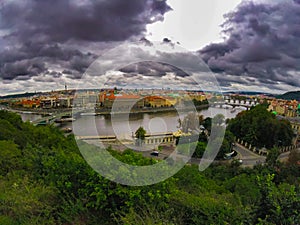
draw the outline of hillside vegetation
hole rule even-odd
[[[155,185],[140,187],[131,187],[118,184],[108,180],[97,173],[85,162],[78,149],[73,135],[65,137],[57,128],[49,126],[41,127],[35,127],[28,123],[24,123],[18,115],[4,111],[0,111],[0,224],[10,225],[23,224],[124,224],[290,224],[300,224],[300,194],[299,190],[300,176],[299,166],[293,161],[285,165],[273,162],[264,166],[259,165],[252,169],[241,169],[238,164],[222,165],[215,165],[200,173],[197,166],[186,166],[173,177]],[[137,165],[149,165],[157,162],[128,150],[120,153],[109,149],[113,156],[127,163]]]
[[[291,91],[293,92],[288,92],[278,96],[276,98],[280,99],[291,100],[295,100],[300,101],[300,91]]]
[[[270,149],[277,146],[287,146],[292,145],[292,142],[294,135],[292,128],[289,121],[283,119],[279,120],[274,114],[268,111],[264,105],[259,105],[250,109],[252,110],[243,111],[234,118],[228,121],[228,125],[227,129],[231,132],[238,138],[244,141],[253,146],[260,147],[265,147]]]

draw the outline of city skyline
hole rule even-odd
[[[298,77],[300,66],[298,42],[300,38],[299,18],[300,5],[298,0],[290,0],[276,1],[262,0],[246,1],[236,0],[229,3],[217,0],[206,3],[194,1],[184,4],[176,0],[141,0],[126,2],[120,0],[108,1],[32,1],[7,0],[1,3],[0,12],[0,95],[39,91],[48,91],[63,88],[66,82],[70,88],[75,88],[82,84],[80,80],[90,65],[107,53],[127,44],[141,42],[145,45],[155,43],[160,43],[171,47],[177,46],[186,50],[185,61],[195,55],[204,60],[202,68],[206,67],[210,70],[192,71],[191,77],[203,81],[216,78],[220,87],[224,91],[251,91],[273,93],[281,93],[298,90],[300,85]],[[156,61],[164,63],[166,59],[175,59],[168,64],[178,69],[170,69],[170,66],[155,62],[139,64],[140,70],[130,68],[135,62],[110,73],[114,72],[114,76],[109,78],[112,84],[138,82],[137,86],[157,87],[155,82],[158,76],[160,81],[173,79],[173,84],[184,86],[187,82],[190,86],[194,84],[186,81],[184,73],[178,72],[182,68],[176,50],[167,55],[160,54]],[[92,76],[91,85],[97,83],[97,76]],[[118,61],[118,56],[111,57],[114,61]],[[195,67],[200,66],[194,62]],[[99,81],[104,77],[98,77]]]

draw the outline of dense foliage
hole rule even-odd
[[[275,115],[267,111],[266,107],[262,105],[259,105],[247,111],[243,111],[236,116],[236,118],[230,120],[228,124],[228,130],[232,132],[236,137],[254,146],[259,147],[273,148],[275,146],[287,146],[291,145],[293,137],[293,131],[290,124],[288,120],[281,120],[277,119]]]
[[[203,172],[199,172],[196,165],[186,166],[175,176],[155,185],[140,187],[129,187],[112,182],[97,174],[85,161],[79,151],[72,135],[66,136],[56,128],[51,126],[35,127],[28,123],[23,123],[18,115],[0,110],[0,224],[119,224],[300,224],[299,167],[296,162],[285,165],[277,163],[275,168],[271,165],[259,166],[253,169],[244,169],[235,164],[229,165],[214,165]],[[137,165],[149,165],[157,162],[153,159],[145,158],[128,149],[122,153],[110,150],[113,156],[126,163]]]

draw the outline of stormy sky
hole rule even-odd
[[[211,44],[198,51],[201,56],[213,72],[220,74],[232,75],[238,79],[243,78],[248,78],[249,84],[258,84],[263,87],[271,89],[287,90],[292,89],[297,89],[300,84],[299,78],[300,72],[300,1],[284,0],[280,1],[266,2],[261,1],[257,2],[248,1],[241,4],[233,11],[225,15],[225,21],[222,26],[224,35],[227,37],[223,43]],[[227,82],[228,75],[222,82]],[[229,80],[228,85],[234,82],[233,80]]]
[[[193,1],[183,7],[176,5],[177,0],[71,0],[5,0],[0,2],[0,95],[12,93],[31,91],[45,91],[63,89],[65,82],[71,89],[80,84],[80,80],[89,66],[99,57],[114,48],[122,44],[140,41],[145,45],[151,45],[155,37],[161,37],[160,42],[171,47],[177,45],[192,50],[191,55],[197,54],[208,66],[212,72],[205,76],[214,76],[224,90],[245,90],[275,92],[282,92],[299,89],[300,83],[298,78],[300,74],[300,48],[298,47],[300,39],[300,1],[294,0],[271,1],[265,0],[243,1],[236,7],[237,1],[228,8],[222,0],[213,0],[210,4],[200,1]],[[189,65],[195,62],[186,60],[178,60],[178,55],[175,51],[171,54],[159,54],[159,58],[163,63],[151,63],[146,60],[138,66],[127,65],[116,72],[115,80],[120,83],[136,74],[143,80],[150,76],[172,79],[176,77],[181,81],[186,75],[182,69],[182,61]],[[162,24],[174,30],[173,37],[169,35],[168,31],[160,28]],[[174,57],[174,67],[164,64],[165,60]],[[197,16],[205,11],[207,19],[197,21]],[[214,18],[224,16],[223,20],[216,22]],[[200,25],[209,24],[209,30]],[[190,12],[193,21],[186,16]],[[115,58],[122,57],[120,52]],[[184,59],[190,59],[187,53]],[[198,71],[192,71],[194,76]]]

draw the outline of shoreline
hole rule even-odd
[[[43,116],[48,116],[54,114],[58,114],[64,112],[74,114],[79,114],[80,116],[99,115],[119,115],[126,114],[128,113],[123,111],[111,112],[111,109],[102,109],[86,110],[82,109],[80,113],[80,111],[74,113],[75,109],[70,108],[52,109],[35,109],[21,108],[17,108],[5,107],[4,110],[6,110],[18,113],[42,115]],[[147,108],[137,109],[131,110],[129,114],[133,114],[154,113],[171,112],[182,111],[187,111],[193,108],[186,108],[182,107],[178,109],[174,107],[162,107],[160,108]],[[195,106],[195,108],[198,112],[198,110],[209,109],[209,104],[205,105]],[[82,114],[87,114],[85,115],[80,115]]]

